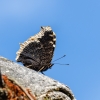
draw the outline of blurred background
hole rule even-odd
[[[45,72],[44,73],[48,76],[60,82],[69,86],[74,94],[77,100],[100,100],[100,78],[99,80],[100,74],[100,0],[47,0],[0,0],[0,55],[9,59],[15,62],[16,53],[19,49],[19,43],[26,41],[29,37],[34,35],[40,31],[40,26],[51,26],[53,30],[56,34],[57,38],[56,46],[52,62],[65,54],[67,56],[66,57],[55,62],[56,63],[66,64],[70,64],[69,66],[59,65],[55,64],[52,68]]]

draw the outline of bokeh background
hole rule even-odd
[[[43,73],[48,76],[60,82],[69,86],[73,92],[77,100],[100,100],[100,46],[100,0],[46,0],[0,0],[0,55],[5,57],[15,62],[16,53],[19,48],[19,43],[21,43],[25,41],[31,36],[32,36],[40,31],[40,26],[51,26],[57,37],[57,41],[55,50],[53,60],[57,59],[65,54],[66,54],[66,57],[54,63],[59,63],[64,64],[69,63],[70,65],[69,66],[57,65],[56,64],[49,70]]]

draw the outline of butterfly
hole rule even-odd
[[[41,29],[40,32],[35,35],[31,37],[26,41],[25,42],[20,44],[20,48],[16,54],[17,54],[16,59],[17,62],[22,62],[23,64],[23,65],[36,71],[42,72],[47,70],[53,66],[54,64],[51,63],[54,52],[55,47],[56,43],[56,36],[54,32],[53,31],[50,26],[42,27],[41,25]]]

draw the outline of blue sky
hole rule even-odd
[[[15,62],[16,53],[19,48],[19,43],[26,41],[30,36],[32,36],[40,31],[40,26],[51,26],[53,30],[56,34],[57,38],[56,48],[54,54],[53,60],[54,60],[66,54],[66,57],[56,62],[61,63],[68,63],[71,65],[67,66],[55,65],[49,70],[45,72],[45,76],[46,75],[56,80],[69,86],[73,92],[77,100],[100,100],[100,46],[100,0],[46,0],[0,0],[0,47],[1,45],[0,51],[0,55],[5,57]]]

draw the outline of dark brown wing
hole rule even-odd
[[[55,34],[52,30],[51,27],[41,27],[41,31],[37,34],[36,35],[31,37],[26,41],[20,45],[20,48],[18,52],[17,51],[17,55],[16,59],[18,62],[22,62],[25,66],[37,71],[41,71],[41,72],[46,70],[52,66],[51,62],[53,55],[55,46],[56,38]]]

